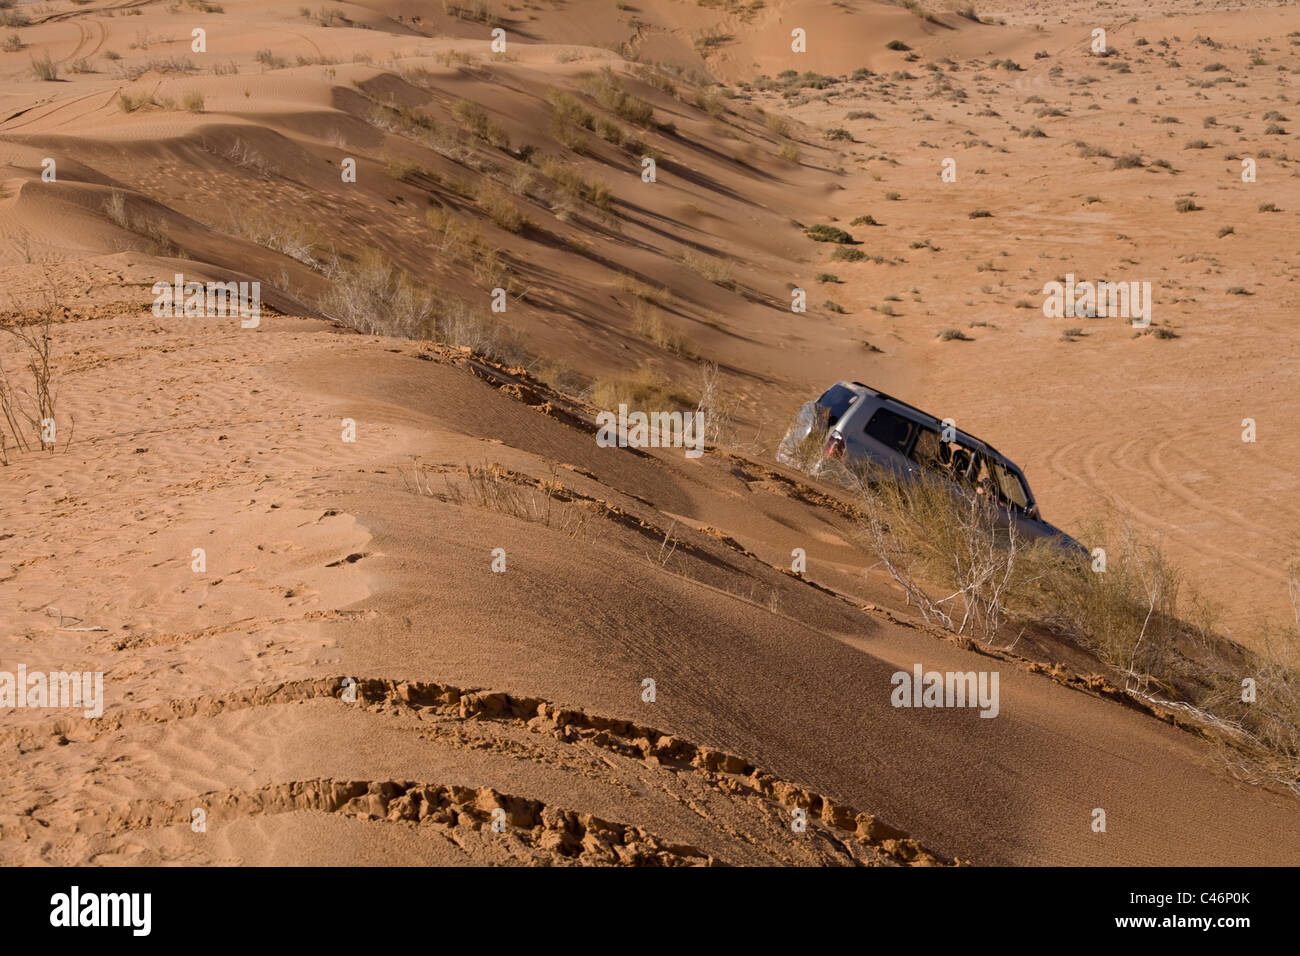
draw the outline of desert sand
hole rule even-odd
[[[1184,586],[1218,607],[1216,641],[1258,651],[1269,633],[1296,642],[1288,573],[1300,536],[1300,444],[1288,413],[1297,388],[1298,165],[1300,13],[1285,4],[1035,2],[962,14],[869,2],[651,2],[279,4],[56,1],[1,9],[0,168],[0,308],[11,328],[50,322],[56,441],[7,439],[0,491],[0,668],[103,672],[104,710],[1,708],[0,858],[5,864],[1278,865],[1300,861],[1300,802],[1287,773],[1254,773],[1214,726],[1125,691],[1126,675],[1090,648],[1036,626],[981,641],[927,624],[864,546],[848,492],[775,463],[771,449],[798,406],[838,379],[864,381],[955,421],[1022,464],[1047,519],[1076,535],[1097,518],[1123,516],[1182,567]],[[718,431],[704,454],[598,446],[593,416],[621,397],[693,408],[716,366]],[[1152,283],[1152,326],[1142,334],[1123,318],[1044,317],[1043,284],[1066,275]],[[892,707],[891,675],[919,664],[936,672],[998,671],[999,715]],[[260,281],[264,311],[254,328],[229,315],[155,315],[155,284]],[[0,367],[22,389],[28,357],[16,336],[0,330]],[[855,245],[814,242],[804,230],[819,223],[849,231]],[[1093,28],[1105,29],[1110,56],[1091,50]]]

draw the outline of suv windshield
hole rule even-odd
[[[827,411],[828,422],[833,427],[858,397],[853,390],[842,385],[836,384],[829,389],[817,400],[816,404]]]
[[[1018,474],[994,459],[991,463],[1001,497],[1022,511],[1027,511],[1029,507],[1029,501],[1026,489]]]

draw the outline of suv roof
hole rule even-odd
[[[936,431],[942,431],[944,426],[942,421],[931,414],[909,403],[860,382],[847,383],[860,388],[873,395],[882,402],[892,404],[904,410]],[[960,429],[955,429],[956,433],[968,444],[974,446],[977,451],[985,452],[1016,471],[1020,470],[1010,459],[988,443]]]

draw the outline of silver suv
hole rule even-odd
[[[1002,524],[1014,522],[1019,532],[1035,538],[1049,538],[1082,555],[1089,553],[1079,542],[1042,519],[1023,472],[1013,462],[986,443],[909,404],[857,382],[837,382],[814,402],[806,403],[778,448],[777,461],[797,468],[807,463],[800,451],[821,440],[820,457],[812,469],[815,474],[830,473],[836,463],[870,462],[889,470],[901,481],[927,472],[945,479],[961,492],[986,495],[998,505]]]

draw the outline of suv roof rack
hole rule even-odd
[[[853,384],[866,388],[875,393],[877,397],[889,401],[913,411],[931,421],[939,421],[935,416],[911,404],[863,383],[854,381]]]
[[[942,422],[933,415],[907,402],[879,390],[862,382],[855,381],[851,384],[860,386],[874,392],[878,398],[895,403],[914,412],[932,422]],[[971,434],[958,429],[961,433],[978,442],[986,449],[1005,461],[1009,463],[1009,459],[989,443]]]

